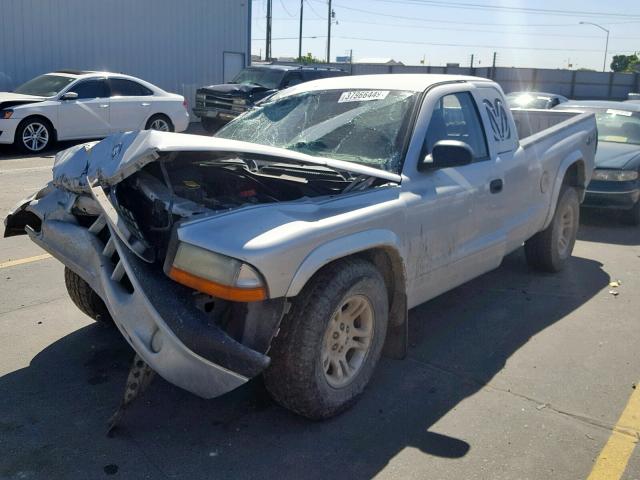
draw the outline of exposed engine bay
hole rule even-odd
[[[380,179],[355,175],[320,166],[308,166],[251,159],[208,152],[173,152],[161,154],[157,161],[149,164],[120,183],[111,187],[111,201],[122,216],[132,224],[132,231],[138,231],[140,237],[156,251],[156,258],[163,258],[170,233],[175,223],[198,215],[205,215],[251,205],[296,200],[321,196],[328,196],[363,189],[385,181]]]

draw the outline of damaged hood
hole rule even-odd
[[[399,183],[401,179],[400,175],[375,168],[344,161],[312,156],[285,149],[245,142],[205,136],[145,130],[112,135],[101,141],[77,145],[61,152],[56,156],[53,169],[53,185],[78,193],[89,191],[89,183],[96,182],[102,186],[108,186],[116,184],[157,159],[161,152],[217,152],[234,154],[272,161],[279,162],[315,165],[383,179]]]
[[[24,104],[40,102],[45,100],[45,97],[34,96],[30,95],[19,94],[10,92],[0,92],[0,109],[9,108],[13,106]]]

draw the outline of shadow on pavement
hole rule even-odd
[[[508,358],[535,335],[574,311],[608,284],[609,278],[596,261],[575,257],[565,271],[557,275],[541,275],[528,271],[521,250],[506,258],[501,268],[410,311],[410,357],[402,361],[383,359],[370,388],[354,408],[333,420],[315,423],[293,415],[272,402],[258,379],[223,397],[204,401],[158,379],[128,412],[116,438],[106,438],[106,422],[120,400],[132,352],[116,331],[95,325],[80,329],[42,350],[27,367],[0,378],[0,478],[31,475],[35,478],[101,478],[116,472],[123,478],[153,478],[167,476],[192,479],[209,478],[216,474],[225,478],[372,478],[407,446],[431,455],[450,458],[464,457],[474,446],[462,438],[454,438],[428,431],[438,420],[492,379],[504,366]]]
[[[603,210],[581,209],[580,227],[577,235],[577,239],[582,241],[620,245],[633,246],[640,245],[640,227],[625,224],[621,217],[621,212],[609,210]]]

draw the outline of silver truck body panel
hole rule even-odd
[[[29,206],[44,221],[40,235],[32,232],[30,237],[83,277],[102,295],[125,337],[144,359],[166,379],[201,396],[212,396],[246,380],[183,349],[173,339],[143,292],[128,301],[111,283],[112,268],[108,266],[89,233],[78,233],[70,245],[56,237],[68,215],[70,198],[90,194],[89,183],[106,187],[116,184],[155,160],[160,152],[208,151],[265,156],[282,161],[321,166],[374,176],[389,181],[374,188],[335,195],[245,206],[230,211],[197,215],[176,225],[174,239],[243,261],[254,267],[266,281],[269,298],[294,298],[317,271],[333,260],[370,249],[392,250],[400,259],[407,309],[415,306],[500,265],[502,258],[547,225],[553,213],[566,170],[578,161],[581,165],[576,187],[585,188],[593,169],[595,146],[595,118],[589,114],[517,112],[515,124],[510,110],[481,107],[498,105],[503,99],[502,90],[492,82],[471,77],[408,75],[342,77],[306,83],[277,94],[283,96],[320,88],[383,88],[427,90],[414,122],[401,173],[396,174],[346,162],[310,156],[278,148],[228,140],[157,132],[139,132],[110,137],[89,149],[77,146],[58,157],[53,173],[56,199],[50,191]],[[417,168],[423,154],[423,143],[434,106],[446,94],[469,92],[475,100],[487,136],[488,158],[461,167],[422,171]],[[169,340],[171,356],[157,357],[148,350],[154,327],[160,329]],[[501,112],[499,131],[491,132],[496,110]],[[112,232],[122,228],[104,214]],[[503,186],[497,193],[489,188],[495,179]],[[125,262],[124,268],[134,282],[136,274]],[[532,135],[518,139],[518,129]],[[68,196],[60,203],[58,195]],[[116,242],[116,249],[127,248]]]

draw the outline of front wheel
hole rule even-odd
[[[535,269],[548,272],[558,272],[564,267],[571,255],[576,239],[579,222],[579,209],[580,203],[578,194],[575,188],[568,186],[563,186],[560,193],[553,219],[548,227],[525,242],[525,252],[528,263]]]
[[[113,321],[103,301],[99,296],[84,279],[67,267],[65,267],[64,272],[65,284],[69,295],[74,304],[85,314],[96,321],[105,324],[111,324]]]
[[[23,121],[19,126],[16,132],[15,143],[20,149],[27,153],[39,153],[45,150],[53,141],[53,130],[49,122],[41,118],[31,118]]]
[[[382,275],[372,264],[364,260],[354,259],[344,261],[326,268],[315,276],[296,299],[290,312],[283,320],[278,336],[274,339],[271,352],[272,362],[264,374],[265,385],[276,401],[285,407],[301,415],[314,420],[329,418],[349,408],[363,392],[373,373],[380,357],[386,334],[388,318],[388,295]]]

